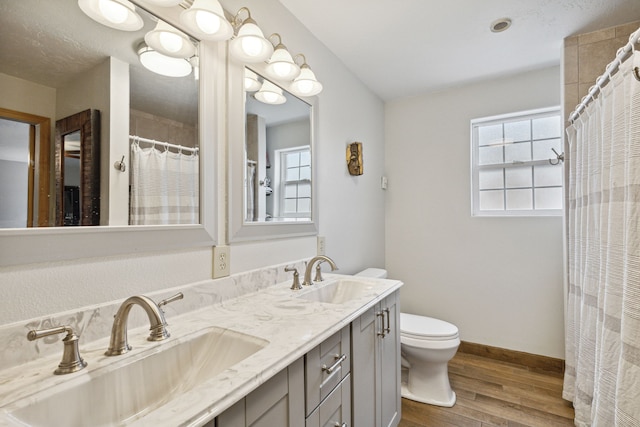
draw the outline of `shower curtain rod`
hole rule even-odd
[[[608,64],[605,70],[605,73],[596,79],[596,84],[591,87],[587,95],[583,97],[580,103],[569,116],[569,121],[573,123],[590,102],[595,99],[596,94],[601,90],[613,74],[634,50],[634,45],[640,41],[640,28],[630,35],[628,43],[619,49],[614,60]],[[637,66],[633,71],[635,75],[636,79],[640,81],[640,71]]]
[[[174,148],[180,151],[198,152],[199,148],[188,147],[170,143],[168,142],[164,142],[132,135],[129,135],[129,139],[135,141],[149,143],[154,145],[158,145],[169,148]]]

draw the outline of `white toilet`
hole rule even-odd
[[[409,399],[424,403],[447,407],[451,407],[455,404],[456,396],[451,388],[448,375],[448,362],[455,354],[459,346],[460,341],[457,327],[450,323],[437,319],[405,313],[401,313],[400,318],[402,362],[402,367],[407,369],[407,381],[402,383],[401,392],[402,396]],[[355,276],[386,278],[388,273],[383,269],[367,268]]]

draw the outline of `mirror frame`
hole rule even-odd
[[[312,198],[311,221],[299,222],[245,222],[245,204],[244,185],[246,165],[245,152],[245,114],[244,71],[245,65],[230,58],[228,65],[229,85],[229,158],[228,169],[229,173],[228,192],[229,197],[228,230],[228,242],[238,242],[318,235],[318,207],[317,184],[317,156],[315,148],[317,143],[318,104],[317,96],[301,99],[310,105],[312,167],[311,172],[311,190]],[[266,63],[258,63],[247,67],[262,76],[266,76]],[[278,82],[273,82],[285,90]]]
[[[55,226],[60,227],[64,224],[64,173],[65,155],[64,136],[74,132],[80,131],[80,189],[81,195],[80,200],[81,208],[80,226],[99,226],[100,219],[100,111],[92,109],[88,109],[56,121],[55,132],[55,173],[56,193]]]
[[[199,128],[200,160],[200,224],[185,225],[137,226],[50,227],[17,229],[0,229],[0,267],[45,262],[55,262],[88,258],[175,250],[187,248],[214,246],[218,241],[217,195],[218,169],[218,147],[225,139],[225,105],[224,98],[226,83],[226,47],[215,42],[199,41],[200,65]],[[179,28],[179,10],[150,6],[138,0],[133,1],[158,17]],[[114,162],[121,158],[114,158],[101,162],[111,168]]]

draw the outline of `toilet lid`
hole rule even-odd
[[[458,335],[458,328],[454,325],[445,321],[434,318],[404,313],[401,313],[400,323],[401,335],[409,337],[414,337],[418,339],[422,338],[426,338],[434,340],[440,340],[456,338]]]

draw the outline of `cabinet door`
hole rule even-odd
[[[378,304],[364,313],[357,319],[353,321],[351,333],[352,341],[352,364],[351,368],[352,374],[352,421],[353,427],[375,427],[380,425],[376,423],[376,412],[379,406],[376,402],[380,385],[376,380],[376,348],[377,334],[380,329],[380,321],[377,315],[379,308]]]
[[[238,402],[217,417],[215,426],[220,427],[272,427],[276,426],[289,427],[299,427],[304,425],[305,416],[304,407],[304,378],[303,359],[299,359]]]
[[[382,301],[380,309],[384,314],[383,320],[384,324],[383,326],[385,335],[378,340],[380,356],[380,368],[379,375],[381,387],[381,398],[380,402],[381,412],[381,427],[398,426],[401,417],[400,370],[401,365],[400,360],[400,339],[399,320],[400,314],[398,296],[397,292]]]
[[[400,378],[400,345],[398,292],[397,291],[366,312],[352,323],[352,381],[353,387],[352,416],[353,427],[393,427],[399,424],[401,413]]]

